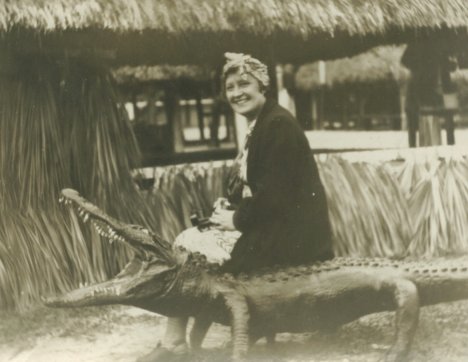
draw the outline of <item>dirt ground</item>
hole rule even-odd
[[[165,321],[163,317],[135,308],[121,306],[59,310],[42,308],[22,314],[0,312],[0,361],[19,362],[54,362],[132,362],[150,352],[161,338],[164,330]],[[377,361],[382,359],[392,340],[393,332],[393,313],[381,313],[365,317],[341,328],[333,334],[312,333],[308,334],[279,334],[276,346],[270,347],[260,341],[255,345],[250,354],[250,361],[271,361],[286,362],[327,361],[332,362]],[[464,301],[423,308],[421,313],[419,326],[410,356],[410,362],[468,361],[468,301]],[[197,358],[203,361],[227,361],[229,356],[229,349],[226,345],[230,338],[229,328],[215,324],[210,330],[204,343],[204,352]]]

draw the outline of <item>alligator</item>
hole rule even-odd
[[[463,257],[427,260],[396,260],[381,258],[336,258],[330,261],[291,267],[274,267],[236,276],[219,272],[217,265],[208,264],[202,256],[183,249],[174,249],[172,245],[147,228],[128,224],[116,220],[82,197],[73,189],[62,190],[61,201],[70,206],[86,221],[91,222],[100,234],[112,241],[118,240],[131,247],[135,255],[119,274],[110,280],[76,289],[61,295],[44,298],[45,304],[52,307],[76,307],[115,304],[132,305],[167,317],[195,318],[189,338],[191,348],[198,350],[212,322],[231,326],[232,346],[232,360],[245,361],[250,345],[263,337],[271,337],[280,332],[298,333],[320,330],[330,330],[369,314],[395,310],[395,335],[393,343],[384,356],[386,361],[402,361],[406,359],[417,327],[420,306],[424,306],[468,298],[468,257]]]

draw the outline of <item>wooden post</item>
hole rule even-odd
[[[278,81],[277,74],[276,63],[274,60],[270,60],[268,64],[267,65],[268,69],[268,73],[270,80],[269,95],[273,98],[277,100],[278,98]]]
[[[450,77],[451,65],[448,57],[443,63],[441,71],[441,77],[443,93],[443,103],[445,110],[445,127],[447,140],[447,144],[451,145],[455,144],[455,137],[454,133],[455,129],[454,120],[454,114],[459,108],[458,96],[456,92],[456,88]]]
[[[215,146],[219,146],[220,142],[219,137],[219,128],[221,121],[221,116],[223,112],[223,101],[222,96],[223,87],[221,83],[222,73],[222,66],[220,65],[215,67],[215,71],[214,75],[211,79],[210,86],[213,96],[212,120],[210,128],[210,135],[211,141]],[[227,112],[225,120],[226,134],[226,139],[229,140],[231,139],[231,133],[234,133],[232,128],[235,128],[235,123],[233,117],[231,117],[231,112]]]
[[[318,110],[317,93],[313,91],[311,93],[311,123],[312,121],[311,128],[312,130],[318,129]]]
[[[301,125],[303,129],[307,130],[311,130],[312,120],[312,109],[310,92],[296,90],[294,93],[294,100],[296,112],[296,117],[298,121]]]
[[[446,114],[445,121],[446,128],[447,144],[450,145],[454,145],[455,143],[455,137],[454,133],[455,129],[454,120],[454,116],[453,112],[451,112]]]
[[[429,112],[425,113],[421,112],[419,119],[418,130],[419,128],[419,146],[422,147],[437,145],[442,145],[441,130],[441,120],[440,116],[431,113],[430,109]]]
[[[405,104],[404,104],[406,116],[408,133],[408,139],[409,147],[413,148],[417,146],[417,133],[419,118],[419,107],[418,96],[416,88],[416,83],[413,78],[413,74],[411,74],[411,77],[407,85],[407,90]]]
[[[205,135],[204,130],[205,126],[204,119],[204,113],[202,101],[202,98],[199,90],[197,90],[196,93],[196,105],[197,123],[199,130],[200,134],[200,138],[203,142],[205,139]]]
[[[166,117],[168,121],[169,129],[172,135],[172,139],[173,141],[171,147],[171,152],[181,152],[184,146],[183,143],[183,127],[181,118],[180,114],[180,110],[179,97],[176,90],[174,86],[168,85],[165,90],[165,102]]]
[[[324,108],[325,97],[324,93],[325,91],[324,87],[320,87],[318,91],[318,112],[317,125],[317,129],[320,130],[323,128],[323,124],[325,116],[325,110],[324,112],[325,106]]]
[[[278,103],[282,106],[290,111],[293,115],[297,116],[297,109],[296,104],[297,100],[296,93],[294,87],[294,67],[289,64],[284,65],[276,65],[277,84],[278,96]]]
[[[399,85],[399,100],[400,110],[401,126],[401,130],[408,130],[408,122],[407,115],[405,111],[406,98],[407,98],[408,85],[407,81],[402,81]]]
[[[354,128],[358,129],[360,128],[360,124],[362,124],[365,119],[366,115],[366,112],[365,112],[367,100],[365,96],[362,93],[358,92],[357,91],[358,103],[358,108],[359,106],[358,113],[358,124],[356,124]]]
[[[150,87],[148,87],[147,92],[147,97],[148,105],[147,103],[148,115],[148,123],[152,125],[156,125],[156,96],[154,88]]]

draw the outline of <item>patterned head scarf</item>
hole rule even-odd
[[[270,80],[268,74],[267,66],[261,62],[257,59],[245,54],[240,53],[236,53],[226,52],[225,55],[226,59],[226,63],[223,68],[223,81],[225,81],[226,77],[229,72],[239,70],[241,74],[249,74],[255,78],[266,88],[270,85]]]

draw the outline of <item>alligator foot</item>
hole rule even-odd
[[[193,359],[186,344],[185,343],[172,347],[164,347],[160,345],[148,354],[136,360],[136,362],[186,362],[193,361]]]

